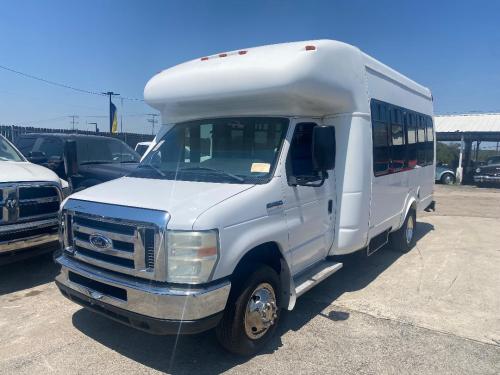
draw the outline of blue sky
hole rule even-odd
[[[228,50],[280,42],[324,38],[338,39],[354,45],[432,90],[435,98],[435,113],[445,113],[479,111],[500,111],[500,1],[360,1],[356,0],[344,1],[266,1],[262,0],[242,1],[202,0],[125,1],[121,0],[47,1],[0,0],[0,64],[27,73],[92,91],[114,91],[128,97],[142,98],[143,86],[151,76],[162,69],[193,58]],[[58,128],[70,128],[69,115],[80,115],[78,128],[91,128],[85,123],[97,121],[101,129],[107,129],[108,104],[105,97],[82,94],[24,78],[0,69],[0,124],[27,124]],[[155,113],[146,104],[135,101],[124,101],[123,112],[119,99],[115,102],[123,116],[124,131],[151,131],[145,113]]]

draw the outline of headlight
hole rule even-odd
[[[482,172],[481,171],[480,167],[479,169],[478,167],[475,172],[478,173]]]
[[[211,275],[218,258],[219,250],[218,232],[214,230],[208,231],[167,231],[167,281],[174,283],[199,284],[209,281]]]

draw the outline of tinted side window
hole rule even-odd
[[[417,115],[417,136],[418,140],[417,153],[417,162],[419,166],[426,166],[426,151],[427,147],[426,142],[426,121],[424,115]]]
[[[432,164],[434,159],[434,135],[433,122],[431,117],[427,116],[426,117],[426,137],[427,135],[426,141],[427,139],[426,148],[426,157],[427,165]]]
[[[385,104],[374,101],[371,102],[372,121],[373,154],[373,168],[375,176],[383,175],[389,173],[389,170],[391,155],[390,155],[388,110]]]
[[[289,154],[290,173],[294,176],[298,177],[301,176],[317,176],[317,172],[313,169],[312,150],[312,144],[313,128],[318,125],[315,123],[301,123],[296,125],[293,137],[291,142]]]
[[[391,162],[390,167],[391,171],[398,171],[406,166],[406,155],[405,142],[403,122],[403,115],[402,111],[398,108],[392,108],[391,113]]]
[[[406,124],[407,146],[407,166],[410,168],[414,168],[417,164],[417,136],[416,121],[416,117],[414,113],[408,111],[406,114]]]

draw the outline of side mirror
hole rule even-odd
[[[336,147],[335,128],[331,126],[316,126],[313,130],[312,150],[313,156],[313,165],[316,171],[325,172],[335,167]]]
[[[77,174],[78,170],[77,157],[77,148],[76,141],[72,140],[67,140],[64,145],[64,160],[65,172],[68,179]]]

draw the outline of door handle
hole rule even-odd
[[[333,209],[333,202],[330,198],[330,200],[328,200],[328,213],[331,214]]]

